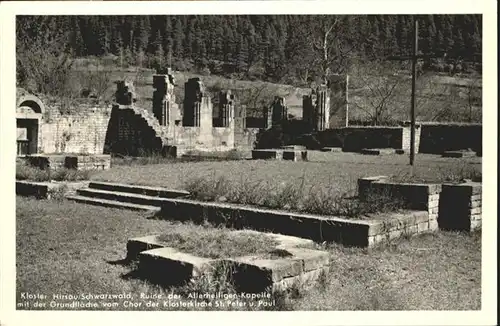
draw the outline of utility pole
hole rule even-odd
[[[345,88],[345,118],[345,127],[348,127],[349,125],[349,99],[348,95],[349,81],[349,75],[346,74],[346,76],[345,83],[346,81]]]
[[[414,37],[412,57],[412,82],[411,105],[411,119],[410,142],[410,158],[411,174],[413,175],[414,170],[415,152],[415,92],[417,76],[417,72],[416,65],[417,67],[418,44],[418,21],[416,17],[414,19]]]

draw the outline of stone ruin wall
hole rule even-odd
[[[50,154],[55,153],[102,154],[104,150],[105,139],[111,111],[111,107],[94,105],[86,103],[81,103],[73,104],[68,113],[62,114],[62,108],[61,104],[52,102],[47,98],[43,96],[35,96],[22,89],[17,89],[17,100],[16,115],[18,139],[26,132],[26,128],[30,128],[30,121],[37,120],[38,127],[35,136],[36,148],[32,148],[32,152]],[[44,108],[37,114],[30,105],[35,105],[35,104]]]
[[[49,107],[46,116],[42,118],[39,129],[38,150],[39,153],[71,153],[102,154],[104,151],[104,147],[111,111],[111,107],[99,107],[88,105],[79,105],[72,111],[76,113],[62,115],[57,106]]]
[[[141,148],[147,151],[161,151],[163,146],[177,146],[184,152],[189,150],[208,151],[226,151],[237,148],[245,150],[252,149],[260,130],[269,128],[287,120],[287,108],[283,98],[277,97],[264,111],[265,125],[248,127],[245,109],[237,107],[236,100],[230,91],[219,92],[219,105],[213,109],[210,96],[205,90],[202,81],[198,78],[190,79],[186,84],[186,94],[183,111],[175,101],[173,90],[175,82],[170,72],[166,75],[154,75],[153,80],[153,106],[152,111],[134,106],[134,88],[132,83],[124,81],[117,83],[116,101],[123,104],[112,111],[111,107],[103,107],[81,104],[71,110],[72,114],[60,114],[60,104],[47,105],[44,113],[39,122],[38,135],[38,153],[77,153],[98,154],[115,152],[138,156]],[[320,86],[303,98],[303,121],[314,131],[320,131],[318,135],[328,146],[339,147],[334,141],[342,134],[363,129],[370,134],[376,129],[378,133],[385,130],[392,134],[397,128],[397,135],[392,137],[382,132],[384,141],[389,137],[394,144],[389,146],[409,150],[409,127],[389,128],[350,127],[329,128],[334,121],[329,121],[330,115],[330,95],[335,96],[324,86]],[[439,144],[428,145],[428,135],[422,131],[422,144],[419,144],[421,128],[417,128],[416,143],[417,153],[420,146],[426,152],[441,152],[441,148],[435,149]],[[479,135],[479,141],[473,140],[471,147],[480,147],[481,140]],[[338,92],[342,93],[342,87],[348,85],[340,80]],[[470,130],[470,126],[461,126],[452,130]],[[18,116],[22,116],[24,107],[17,107]],[[475,130],[481,130],[481,126],[474,125]],[[446,144],[440,147],[451,147]],[[214,109],[217,114],[213,117]]]

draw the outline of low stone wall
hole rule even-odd
[[[323,147],[342,147],[345,152],[359,152],[363,149],[382,148],[389,148],[405,150],[410,150],[410,127],[396,126],[398,127],[380,126],[354,126],[341,128],[329,129],[318,133],[317,137]],[[420,128],[416,128],[415,143],[415,149],[418,153],[420,134]]]
[[[440,229],[462,231],[472,231],[481,228],[482,222],[482,185],[479,183],[472,182],[461,184],[443,184],[442,189],[439,208],[440,213],[438,219]]]
[[[307,150],[279,149],[257,149],[252,151],[252,159],[261,159],[265,160],[269,159],[276,160],[280,160],[303,161],[307,160]]]
[[[59,194],[63,195],[63,196],[75,193],[77,189],[80,189],[88,186],[89,182],[88,181],[72,182],[38,182],[26,181],[16,181],[16,195],[31,197],[35,197],[39,199],[50,199],[54,197],[54,195]]]
[[[277,160],[282,160],[283,158],[283,151],[281,150],[275,150],[271,149],[267,150],[265,149],[259,149],[257,150],[252,150],[252,159],[259,159],[266,160],[270,159]]]
[[[31,165],[41,169],[57,169],[62,168],[84,170],[103,170],[110,169],[111,165],[111,156],[106,154],[94,155],[78,155],[56,154],[53,155],[49,154],[39,154],[41,155],[26,156],[25,160]]]
[[[387,176],[377,176],[375,177],[362,178],[358,180],[358,197],[362,200],[374,192],[387,195],[403,201],[404,206],[408,209],[423,211],[427,211],[429,220],[429,230],[438,230],[438,224],[437,220],[439,211],[439,195],[441,191],[441,185],[437,184],[428,184],[406,183],[389,182]]]
[[[111,155],[102,154],[102,155],[75,156],[66,156],[65,161],[65,167],[70,169],[87,170],[106,170],[111,168]]]
[[[482,152],[482,124],[473,123],[467,124],[463,123],[463,124],[456,123],[430,124],[422,123],[421,128],[420,153],[442,154],[445,151],[453,151],[471,149],[475,152]]]
[[[418,210],[427,211],[429,219],[429,230],[434,230],[438,229],[472,231],[481,227],[482,222],[482,218],[481,214],[482,206],[481,183],[472,182],[468,182],[460,184],[425,184],[402,183],[390,182],[388,177],[384,176],[377,176],[373,177],[362,178],[358,180],[358,194],[361,200],[365,199],[372,192],[384,193],[399,199],[403,200],[407,208]]]
[[[318,242],[335,242],[350,246],[370,247],[383,242],[394,239],[404,234],[414,234],[433,229],[434,215],[430,216],[427,211],[409,211],[404,214],[393,213],[382,216],[370,218],[366,220],[314,215],[259,208],[240,205],[198,201],[186,199],[163,199],[160,214],[163,218],[183,221],[190,220],[196,223],[206,221],[240,229],[245,228],[262,231],[284,234],[309,239]]]

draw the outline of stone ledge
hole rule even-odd
[[[30,196],[35,197],[39,199],[51,199],[54,193],[60,191],[64,191],[63,195],[67,195],[72,194],[77,190],[83,188],[87,186],[89,182],[87,181],[65,182],[58,182],[54,181],[48,182],[38,182],[23,180],[16,180],[16,195],[25,196]]]

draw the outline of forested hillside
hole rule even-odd
[[[50,51],[64,51],[74,57],[101,56],[113,56],[120,65],[135,65],[154,68],[170,66],[177,70],[194,71],[226,75],[238,75],[244,78],[300,84],[306,84],[327,73],[340,73],[345,71],[354,60],[363,61],[386,60],[389,56],[408,55],[411,50],[413,17],[418,17],[420,26],[419,48],[423,54],[433,58],[424,60],[424,70],[464,72],[480,70],[482,33],[481,15],[433,15],[413,16],[393,15],[353,16],[288,16],[284,15],[264,16],[260,15],[232,16],[18,16],[17,36],[18,40],[18,55],[22,55],[23,48],[30,45],[51,47]]]

